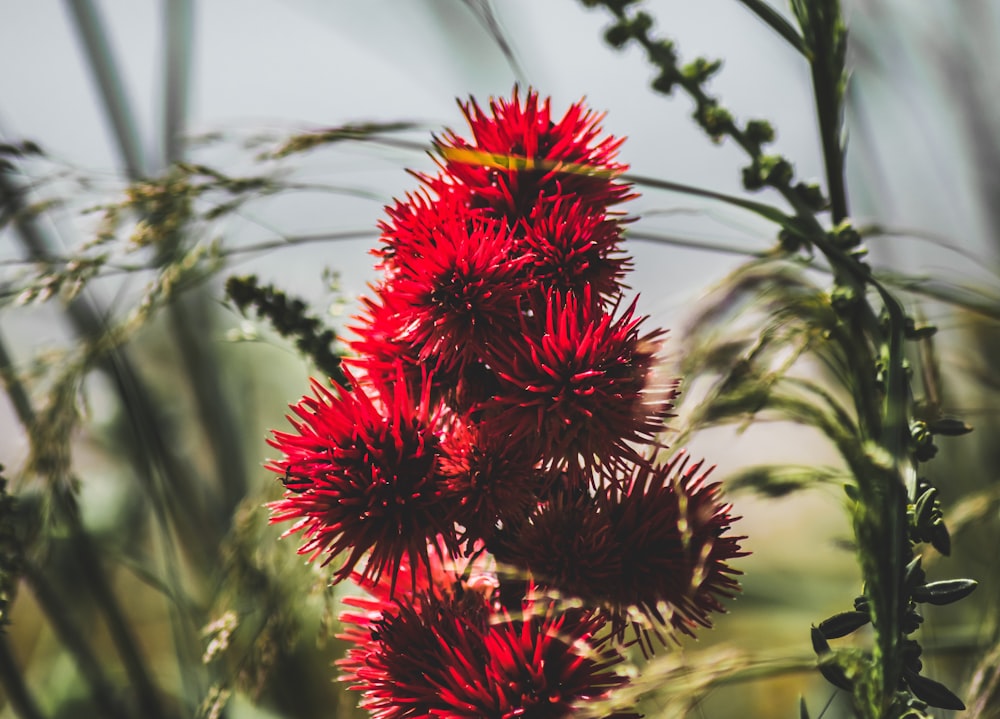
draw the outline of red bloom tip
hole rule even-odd
[[[586,109],[581,102],[571,106],[560,120],[552,121],[548,100],[540,100],[536,91],[530,91],[522,104],[516,88],[511,100],[492,99],[487,114],[473,99],[461,106],[474,136],[471,143],[451,131],[435,141],[444,161],[444,168],[456,183],[469,188],[474,205],[510,218],[526,217],[539,198],[573,195],[591,207],[603,209],[632,197],[629,185],[613,180],[628,168],[614,161],[623,139],[600,137],[602,116]],[[436,189],[441,181],[420,177]]]
[[[670,400],[676,395],[673,385],[661,389],[651,383],[657,343],[662,331],[639,336],[640,318],[634,317],[634,302],[618,319],[595,304],[588,289],[579,298],[574,294],[551,293],[539,321],[522,323],[522,335],[516,343],[494,348],[493,364],[502,383],[494,397],[483,405],[492,432],[509,435],[512,442],[530,441],[538,445],[540,454],[552,470],[591,468],[625,459],[642,461],[633,444],[652,444],[671,408]]]
[[[350,575],[365,553],[370,552],[364,571],[365,576],[377,578],[388,569],[393,585],[404,558],[413,566],[428,566],[427,539],[453,535],[453,522],[441,509],[441,479],[437,471],[438,439],[433,430],[435,422],[427,392],[415,402],[402,382],[363,387],[349,374],[354,390],[339,389],[336,395],[314,381],[315,397],[307,396],[292,408],[294,432],[275,432],[269,443],[285,455],[268,466],[284,477],[288,489],[284,498],[270,505],[272,522],[295,521],[294,526],[285,534],[302,533],[307,541],[298,551],[312,559],[325,552],[332,558],[346,552],[347,558],[333,576],[339,581]],[[448,549],[457,550],[457,543],[451,539]]]

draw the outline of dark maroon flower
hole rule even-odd
[[[446,496],[455,503],[455,519],[463,527],[466,540],[488,540],[499,526],[512,527],[523,523],[534,508],[543,487],[544,477],[536,467],[538,459],[529,443],[509,443],[507,436],[488,433],[485,426],[459,417],[450,427],[442,443],[440,471],[443,476]]]
[[[739,518],[731,516],[731,505],[721,502],[721,484],[707,481],[713,467],[704,468],[704,460],[691,463],[688,455],[682,450],[665,463],[656,465],[637,464],[627,478],[610,486],[606,507],[622,550],[622,580],[611,599],[619,608],[618,617],[623,619],[625,605],[637,605],[647,617],[692,636],[696,626],[711,627],[710,613],[726,611],[719,600],[734,597],[740,587],[734,576],[743,573],[729,566],[728,560],[746,555],[738,543],[746,537],[727,534],[732,522]]]
[[[545,502],[539,503],[528,519],[517,526],[501,528],[488,544],[498,561],[510,568],[527,570],[535,581],[564,595],[582,599],[602,601],[612,585],[620,581],[623,569],[622,548],[608,514],[589,491],[563,485],[554,487]]]
[[[606,622],[599,614],[577,609],[560,612],[550,603],[528,600],[515,618],[505,611],[496,613],[478,593],[467,593],[444,598],[428,595],[386,603],[380,615],[366,615],[342,637],[356,644],[339,664],[345,674],[340,678],[354,682],[353,689],[363,692],[362,707],[368,709],[376,719],[403,719],[459,717],[500,719],[523,716],[532,719],[554,719],[570,715],[575,707],[604,699],[627,680],[612,669],[623,657],[605,641],[595,638]],[[621,718],[638,716],[630,712],[612,715]],[[347,615],[350,622],[358,615]]]
[[[487,208],[499,216],[515,219],[528,216],[539,198],[575,196],[589,207],[603,209],[631,198],[631,186],[613,180],[627,169],[614,160],[622,140],[611,137],[600,138],[602,116],[584,108],[582,103],[573,104],[560,120],[552,121],[548,99],[540,100],[536,92],[530,91],[522,103],[516,88],[511,100],[491,99],[488,115],[473,99],[461,106],[473,134],[471,143],[450,130],[435,141],[449,179],[420,176],[423,181],[440,195],[443,191],[441,184],[459,184],[469,189],[473,206]]]
[[[437,466],[439,440],[434,431],[435,418],[427,392],[417,398],[411,397],[403,381],[364,387],[351,375],[352,391],[338,387],[336,395],[314,381],[315,397],[307,396],[292,407],[295,417],[289,416],[295,432],[275,432],[269,443],[285,455],[269,464],[269,468],[282,475],[288,488],[284,498],[270,505],[272,522],[295,521],[294,526],[285,534],[302,533],[307,541],[298,551],[313,558],[328,552],[328,561],[344,553],[347,557],[333,576],[338,580],[348,577],[365,554],[370,552],[364,571],[365,576],[378,578],[387,569],[393,582],[404,557],[411,567],[427,564],[427,539],[454,536],[454,526],[449,514],[442,511],[442,483]],[[456,541],[449,539],[449,549],[457,549]]]
[[[512,532],[500,532],[490,545],[499,561],[527,570],[534,580],[567,594],[604,607],[611,619],[614,634],[621,640],[630,624],[645,651],[651,651],[650,632],[663,641],[659,627],[692,635],[696,626],[711,627],[710,613],[724,611],[720,599],[733,597],[740,587],[732,575],[741,574],[726,562],[746,554],[738,547],[742,537],[727,535],[732,521],[730,505],[719,502],[720,485],[705,483],[710,470],[702,471],[702,462],[691,464],[683,451],[665,464],[638,463],[627,477],[619,478],[596,492],[557,492],[537,509],[527,523]],[[636,621],[635,610],[647,621]]]
[[[544,460],[554,469],[592,468],[625,459],[641,460],[633,445],[652,443],[670,409],[674,388],[656,386],[652,370],[660,331],[641,336],[638,329],[642,319],[634,316],[634,302],[617,318],[595,305],[587,288],[581,296],[552,292],[534,322],[522,322],[522,335],[506,346],[495,346],[492,360],[502,384],[493,398],[483,404],[493,433],[510,435],[512,442],[525,441],[536,443]]]

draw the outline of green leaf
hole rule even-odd
[[[798,32],[783,16],[762,0],[738,0],[759,18],[768,25],[798,51],[808,59],[809,53],[802,37]]]

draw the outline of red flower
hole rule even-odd
[[[536,323],[522,322],[522,335],[508,345],[494,347],[493,363],[502,384],[494,397],[483,405],[493,433],[510,435],[511,442],[530,441],[537,444],[542,457],[552,469],[586,469],[627,459],[634,462],[642,459],[632,445],[652,443],[671,407],[669,401],[676,393],[670,388],[655,387],[652,381],[656,342],[662,331],[639,336],[640,318],[634,317],[634,302],[618,319],[595,305],[587,288],[581,296],[552,292]]]
[[[490,545],[499,561],[528,570],[534,580],[565,593],[605,607],[611,619],[613,632],[621,640],[630,624],[644,651],[652,651],[650,632],[663,642],[658,626],[692,635],[695,626],[711,627],[710,613],[725,611],[719,599],[733,597],[740,587],[732,575],[741,574],[726,563],[745,554],[738,544],[743,537],[726,535],[731,525],[730,505],[720,503],[718,483],[705,483],[710,470],[702,471],[702,461],[690,465],[683,451],[663,465],[637,464],[628,477],[618,479],[596,494],[559,492],[539,507],[526,524],[511,532],[501,532]],[[630,613],[634,607],[647,621],[638,623]]]
[[[728,560],[747,555],[738,544],[745,537],[728,535],[732,522],[739,518],[729,515],[732,507],[720,500],[721,484],[707,482],[712,467],[703,470],[704,460],[689,464],[689,455],[682,451],[663,464],[652,466],[639,463],[623,481],[612,484],[607,495],[606,508],[621,548],[623,565],[621,581],[609,597],[618,607],[618,627],[623,627],[626,604],[636,604],[648,618],[692,636],[696,626],[711,628],[710,613],[725,611],[720,599],[734,597],[740,587],[734,576],[743,573],[727,565]]]
[[[460,216],[470,222],[477,221],[481,222],[487,217],[481,210],[470,207],[471,201],[468,189],[460,185],[438,182],[436,193],[423,188],[416,192],[407,194],[405,200],[384,209],[389,219],[379,223],[382,234],[380,247],[371,252],[381,259],[378,267],[391,276],[399,267],[404,266],[414,255],[419,254],[419,248],[433,242],[437,233],[445,223]]]
[[[569,716],[576,706],[585,706],[586,702],[606,700],[612,691],[627,683],[627,679],[612,670],[623,658],[615,648],[608,646],[607,634],[602,634],[606,620],[599,613],[584,609],[557,611],[554,603],[531,598],[529,589],[529,597],[524,601],[521,615],[513,618],[505,611],[505,621],[494,624],[486,636],[485,646],[491,671],[497,678],[495,685],[503,692],[494,712],[486,715],[509,717],[521,716],[542,719]],[[638,718],[634,712],[617,712],[608,716],[615,719]]]
[[[593,495],[578,488],[557,485],[544,503],[539,503],[528,519],[513,527],[502,527],[488,544],[498,561],[510,567],[530,572],[531,578],[546,587],[554,589],[567,596],[600,602],[616,583],[621,581],[623,569],[622,547],[608,513],[602,509]]]
[[[454,692],[485,683],[485,672],[482,634],[487,622],[488,604],[478,593],[449,597],[422,594],[415,597],[386,602],[381,613],[364,616],[357,628],[351,628],[339,637],[355,644],[344,659],[337,662],[343,673],[338,679],[354,683],[351,689],[364,692],[359,706],[370,711],[374,719],[416,719],[426,717],[480,717],[476,707],[462,704]],[[341,617],[344,622],[355,621],[355,615],[348,613]]]
[[[419,362],[434,362],[434,369],[447,373],[458,370],[483,356],[492,342],[508,342],[519,326],[519,302],[531,283],[524,276],[523,268],[529,257],[515,255],[513,239],[508,229],[496,221],[470,221],[467,217],[454,216],[442,220],[431,239],[411,246],[396,256],[397,272],[381,291],[386,305],[397,313],[395,325],[401,329],[399,340],[417,349]]]
[[[426,369],[419,357],[420,349],[404,338],[405,319],[391,303],[387,302],[389,291],[383,284],[374,288],[375,298],[361,297],[364,313],[355,318],[361,323],[349,327],[356,338],[347,342],[354,356],[345,359],[345,363],[354,367],[373,383],[391,383],[401,372],[411,394],[420,395]],[[436,384],[442,381],[441,373],[436,373],[432,379]]]
[[[491,99],[488,115],[473,99],[461,106],[474,136],[471,143],[451,131],[435,141],[451,181],[418,176],[440,195],[444,184],[461,184],[470,190],[473,206],[487,208],[498,215],[513,219],[530,216],[531,208],[541,198],[576,196],[589,207],[603,209],[632,197],[630,186],[613,180],[628,168],[614,161],[622,140],[611,137],[600,138],[602,116],[584,108],[582,103],[574,104],[558,122],[552,122],[548,99],[540,101],[536,92],[530,90],[522,105],[516,88],[512,100]]]
[[[305,397],[292,408],[297,419],[290,417],[295,433],[275,432],[269,443],[285,455],[268,466],[283,476],[289,489],[282,500],[270,504],[272,522],[296,521],[286,535],[301,532],[307,540],[299,551],[312,559],[325,552],[330,559],[345,552],[348,556],[334,575],[336,581],[348,577],[366,552],[370,552],[363,575],[376,578],[388,569],[393,584],[404,557],[411,567],[428,565],[427,541],[440,535],[451,538],[455,530],[448,512],[442,512],[441,479],[437,469],[438,444],[428,392],[415,401],[402,381],[365,387],[349,376],[354,389],[349,391],[338,387],[336,395],[314,381],[315,397]],[[453,538],[448,549],[458,548]]]
[[[623,657],[596,637],[606,621],[596,614],[582,610],[559,612],[550,604],[527,600],[522,613],[512,618],[506,611],[496,614],[479,594],[463,594],[445,598],[425,594],[417,601],[399,600],[376,620],[363,619],[364,626],[343,636],[356,645],[339,664],[346,673],[341,678],[356,683],[352,688],[365,693],[361,703],[377,719],[516,717],[543,719],[568,716],[577,705],[606,699],[611,691],[627,681],[612,669]],[[630,712],[614,717],[636,717]]]

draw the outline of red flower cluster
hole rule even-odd
[[[372,596],[348,601],[346,638],[355,645],[341,667],[375,717],[562,717],[579,704],[602,699],[625,681],[614,669],[630,626],[646,652],[665,631],[690,633],[739,588],[726,561],[742,555],[737,537],[727,536],[732,517],[698,463],[689,465],[685,456],[657,462],[658,439],[676,393],[676,381],[658,379],[654,368],[663,331],[642,332],[634,301],[625,304],[623,279],[630,263],[621,246],[624,217],[612,207],[634,196],[615,158],[621,140],[601,137],[599,116],[576,104],[558,121],[534,91],[522,100],[516,90],[511,100],[494,100],[486,112],[472,100],[462,108],[473,133],[470,140],[450,131],[436,139],[439,173],[417,176],[423,187],[388,209],[377,254],[383,274],[354,329],[351,387],[331,392],[319,385],[294,407],[293,432],[276,432],[270,443],[284,455],[269,466],[283,477],[288,492],[271,506],[272,521],[295,521],[288,533],[303,533],[302,553],[339,561],[334,580],[352,579]],[[551,592],[582,600],[585,608],[561,609]],[[494,561],[515,572],[493,572]]]

